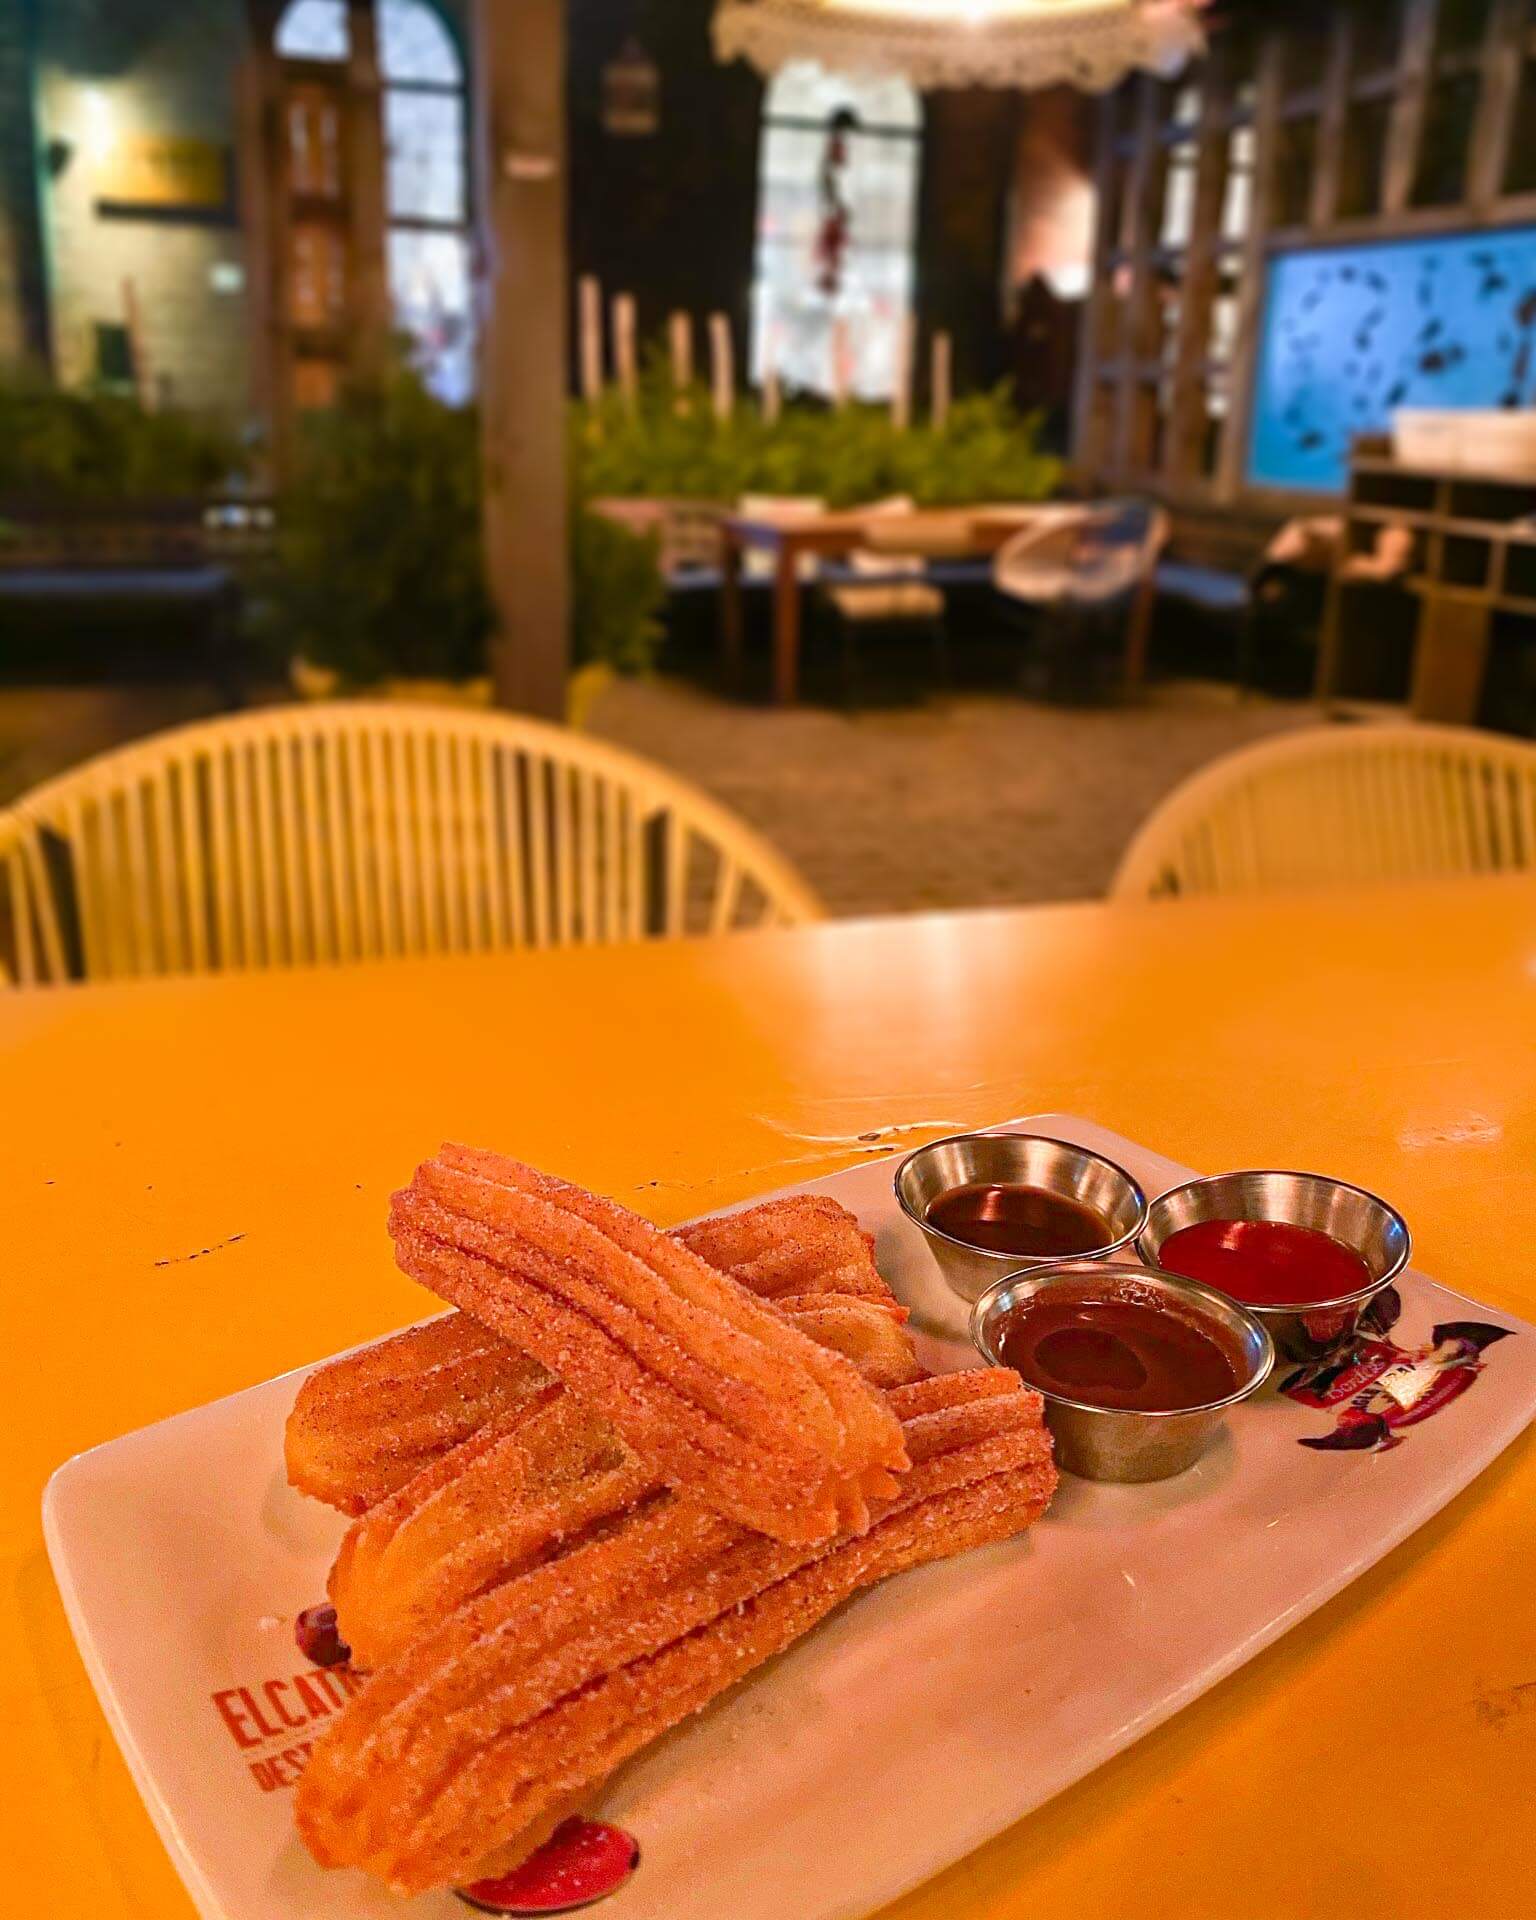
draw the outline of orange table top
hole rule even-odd
[[[138,1800],[77,1659],[44,1556],[37,1508],[45,1477],[66,1455],[422,1316],[424,1297],[392,1269],[385,1232],[385,1195],[445,1135],[503,1146],[672,1220],[943,1131],[1043,1108],[1085,1114],[1197,1168],[1303,1164],[1361,1181],[1400,1203],[1416,1231],[1418,1264],[1450,1286],[1536,1319],[1536,885],[1507,881],[1250,904],[1066,908],[848,924],[711,942],[24,994],[0,992],[0,1143],[7,1263],[0,1310],[6,1441],[0,1453],[0,1804],[8,1810],[5,1879],[16,1910],[108,1919],[191,1912]],[[1125,1913],[1152,1916],[1333,1919],[1536,1913],[1536,1859],[1523,1809],[1536,1789],[1536,1452],[1529,1434],[1442,1516],[1279,1644],[1137,1746],[891,1910],[903,1920]]]

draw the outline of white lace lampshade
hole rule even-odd
[[[1203,0],[720,0],[714,19],[714,44],[719,59],[746,58],[766,74],[793,60],[815,60],[831,72],[901,74],[920,88],[984,85],[1032,90],[1064,82],[1092,92],[1110,88],[1134,68],[1173,74],[1205,48],[1198,16]]]

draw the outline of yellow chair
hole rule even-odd
[[[1110,891],[1115,899],[1146,899],[1536,870],[1536,745],[1468,729],[1422,725],[1337,725],[1293,732],[1224,757],[1182,785],[1149,816],[1127,850]]]
[[[26,795],[0,816],[0,970],[22,983],[109,979],[597,942],[797,923],[821,917],[820,904],[787,863],[731,813],[657,765],[579,733],[513,715],[395,704],[343,703],[271,708],[172,730],[98,758]]]

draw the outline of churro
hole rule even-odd
[[[923,1378],[925,1371],[916,1356],[910,1333],[877,1302],[866,1298],[830,1294],[778,1299],[774,1304],[783,1317],[822,1347],[845,1356],[870,1386],[888,1390]]]
[[[854,1216],[831,1197],[801,1194],[770,1201],[736,1213],[714,1216],[675,1229],[674,1237],[717,1269],[727,1272],[761,1298],[775,1299],[808,1291],[856,1294],[886,1303],[905,1317],[875,1267],[872,1237],[860,1229]]]
[[[494,1418],[527,1403],[551,1378],[540,1365],[469,1315],[453,1312],[320,1368],[300,1388],[284,1439],[288,1479],[298,1490],[355,1517],[373,1507]],[[820,1343],[848,1355],[872,1385],[888,1388],[921,1373],[903,1323],[907,1317],[874,1266],[869,1236],[861,1232],[853,1215],[829,1198],[794,1196],[675,1230],[675,1237],[760,1296],[770,1297]]]
[[[823,1348],[684,1245],[612,1202],[479,1150],[447,1147],[393,1200],[390,1223],[400,1267],[444,1298],[472,1313],[559,1377],[580,1399],[606,1416],[637,1455],[671,1486],[686,1489],[733,1520],[784,1541],[817,1542],[866,1524],[869,1500],[889,1497],[907,1463],[897,1421],[845,1356]]]
[[[404,1894],[503,1870],[544,1837],[554,1819],[619,1763],[795,1640],[852,1593],[898,1570],[1020,1532],[1044,1509],[1056,1480],[1037,1396],[997,1369],[928,1380],[893,1391],[884,1402],[913,1463],[896,1490],[879,1500],[869,1532],[818,1545],[784,1543],[747,1530],[684,1494],[656,1493],[597,1523],[558,1557],[511,1570],[378,1673],[316,1747],[298,1791],[295,1809],[301,1835],[321,1864],[362,1866]]]
[[[469,1315],[451,1312],[316,1369],[301,1386],[284,1433],[287,1478],[298,1490],[352,1515],[361,1514],[409,1480],[427,1464],[461,1444],[492,1419],[526,1404],[552,1383],[544,1368]]]
[[[429,1464],[355,1522],[344,1540],[328,1583],[343,1638],[359,1666],[371,1670],[387,1663],[467,1599],[547,1557],[598,1524],[663,1489],[656,1475],[638,1461],[607,1422],[550,1378],[544,1392],[505,1410],[464,1443]],[[914,1379],[906,1332],[868,1300],[834,1297],[830,1302],[784,1303],[781,1310],[815,1340],[840,1346],[873,1384],[894,1387]]]

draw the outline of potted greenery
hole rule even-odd
[[[484,679],[485,644],[492,624],[480,544],[477,437],[473,414],[443,405],[405,368],[379,382],[351,384],[332,409],[303,419],[291,478],[279,497],[275,546],[263,597],[264,626],[292,655],[291,678],[301,695],[328,695],[344,688],[448,694]]]

